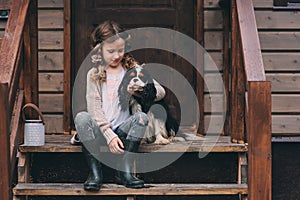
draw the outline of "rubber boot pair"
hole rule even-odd
[[[94,155],[87,150],[83,145],[82,147],[82,151],[87,161],[87,162],[89,169],[89,174],[87,179],[84,183],[84,189],[90,191],[99,191],[102,185],[103,180],[102,169],[101,163],[97,160],[96,155]]]
[[[133,164],[135,158],[135,154],[138,150],[138,149],[140,142],[133,141],[127,140],[122,140],[125,148],[125,152],[122,159],[121,160],[121,165],[120,167],[121,171],[117,171],[115,179],[117,184],[124,185],[125,187],[132,188],[140,188],[144,187],[144,181],[139,179],[134,176],[132,172]]]

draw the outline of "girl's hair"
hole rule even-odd
[[[91,35],[92,44],[91,45],[94,50],[97,54],[92,55],[92,62],[94,65],[94,73],[92,73],[92,77],[94,80],[98,80],[101,82],[106,80],[105,64],[102,55],[102,46],[104,41],[110,43],[115,41],[120,38],[124,40],[125,42],[125,52],[130,48],[129,43],[130,35],[117,23],[113,21],[109,20],[107,20],[102,23],[95,28]],[[126,69],[133,68],[136,62],[132,56],[127,53],[126,52],[122,60],[122,64]]]
[[[102,23],[95,28],[91,35],[92,44],[92,48],[94,48],[97,44],[101,44],[103,41],[110,42],[108,43],[113,42],[118,39],[121,38],[126,41],[131,38],[130,37],[129,34],[125,32],[125,29],[124,29],[117,23],[115,21],[107,20]]]

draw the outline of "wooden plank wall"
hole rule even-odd
[[[46,133],[63,133],[63,74],[64,70],[63,57],[63,36],[64,32],[63,25],[63,19],[64,7],[63,0],[38,0],[38,13],[39,45],[38,44],[39,53],[39,105],[45,117],[46,125]]]
[[[214,65],[207,63],[205,58],[204,75],[204,80],[206,84],[212,86],[209,91],[205,86],[204,97],[204,107],[205,105],[204,114],[204,118],[205,122],[204,127],[206,133],[209,125],[209,124],[213,122],[213,128],[211,132],[218,133],[219,127],[222,127],[223,119],[219,113],[223,110],[221,109],[223,98],[223,90],[222,88],[223,82],[216,82],[216,74],[218,73],[223,74],[223,57],[222,53],[223,43],[222,39],[223,35],[223,14],[222,10],[218,5],[218,1],[204,0],[204,47],[214,61],[218,68],[218,70],[212,67]],[[211,110],[212,103],[215,107],[215,110]],[[211,113],[214,112],[214,114]]]
[[[300,108],[299,104],[300,100],[300,21],[298,20],[300,16],[300,11],[282,10],[273,10],[273,0],[253,0],[259,33],[265,68],[267,79],[272,82],[272,132],[273,136],[291,136],[300,135]],[[223,21],[222,12],[218,5],[218,0],[205,0],[205,47],[211,54],[217,65],[221,67],[223,63],[222,58],[222,25]],[[211,76],[207,81],[213,81],[214,73],[206,73],[206,76]]]
[[[261,44],[267,79],[272,82],[272,131],[273,135],[300,135],[300,108],[299,104],[300,100],[300,20],[300,10],[296,11],[289,10],[281,11],[274,11],[272,8],[273,4],[273,0],[265,0],[257,3],[255,9],[258,27],[260,35]]]
[[[267,78],[272,82],[272,123],[272,132],[274,136],[285,135],[300,135],[300,107],[299,105],[300,99],[300,23],[299,18],[300,12],[296,11],[281,11],[273,10],[273,0],[254,0],[255,11],[263,55]],[[47,133],[63,133],[63,27],[63,0],[38,0],[39,32],[39,76],[40,106],[46,118],[46,129]],[[222,11],[218,5],[218,0],[204,0],[205,4],[204,22],[205,30],[205,47],[208,51],[221,71],[223,63],[222,54],[223,18]],[[210,107],[210,98],[208,94],[205,95],[205,128],[207,128],[209,122],[213,117],[218,125],[222,121],[218,115],[211,115]],[[205,69],[205,80],[214,83],[216,71],[213,71],[209,65]],[[220,92],[220,87],[214,87],[213,92]],[[215,100],[221,102],[221,95],[215,94],[220,97]]]

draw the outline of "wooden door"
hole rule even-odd
[[[73,34],[72,41],[72,82],[74,82],[77,72],[86,55],[90,52],[90,35],[93,29],[100,23],[106,20],[113,20],[121,24],[124,28],[129,29],[141,27],[161,27],[175,30],[194,38],[194,10],[196,1],[176,0],[125,0],[77,0],[72,2],[73,22],[72,30]],[[186,61],[171,53],[156,49],[148,49],[146,50],[130,52],[141,63],[160,63],[172,67],[185,77],[194,89],[196,86],[196,76],[192,66],[189,65]],[[178,109],[178,103],[172,92],[169,91],[167,97],[171,104],[172,110],[177,118],[180,119],[180,109]],[[195,113],[195,105],[191,105],[189,109],[183,112]],[[181,84],[176,82],[176,80],[172,80],[171,74],[168,78],[171,84],[175,84],[181,87]],[[191,116],[188,125],[192,125],[195,121],[195,116]],[[82,88],[86,87],[83,83]],[[81,110],[81,108],[76,109]]]

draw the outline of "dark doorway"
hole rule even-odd
[[[178,31],[191,37],[194,38],[195,5],[197,1],[175,0],[155,0],[151,1],[145,0],[112,0],[108,1],[104,0],[77,0],[72,2],[72,55],[71,80],[73,85],[77,73],[83,61],[90,51],[90,35],[93,29],[100,23],[106,20],[113,20],[119,23],[127,29],[143,27],[158,27],[167,28]],[[140,63],[160,63],[171,67],[185,77],[193,88],[196,89],[196,74],[194,68],[186,61],[173,53],[155,49],[147,49],[130,52]],[[171,105],[171,110],[177,118],[180,118],[180,109],[175,96],[169,90],[167,98]],[[167,77],[170,84],[176,84],[176,87],[184,87],[176,80],[172,80],[172,75]],[[194,125],[196,117],[192,113],[187,125]],[[188,108],[191,109],[183,112],[195,113],[195,103]],[[85,86],[83,83],[82,87],[83,91]]]

